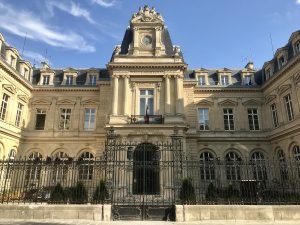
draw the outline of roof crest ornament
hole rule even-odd
[[[165,22],[159,12],[158,14],[153,6],[151,9],[148,5],[143,6],[145,7],[140,7],[138,12],[133,14],[132,16],[131,23],[138,22]]]

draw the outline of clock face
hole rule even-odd
[[[142,39],[142,43],[147,46],[152,44],[152,37],[148,35],[144,36]]]

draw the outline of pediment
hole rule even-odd
[[[43,68],[39,71],[42,73],[50,73],[54,74],[55,73],[54,70],[53,70],[49,68]]]
[[[283,94],[283,93],[291,88],[291,85],[289,84],[285,84],[287,85],[283,85],[279,87],[279,91],[278,92],[280,95]]]
[[[25,64],[26,66],[31,67],[31,65],[29,61],[24,60],[20,60],[19,63]]]
[[[98,101],[91,99],[87,99],[89,100],[85,100],[80,103],[83,105],[97,105],[100,103]]]
[[[18,95],[18,97],[17,95],[18,99],[26,103],[28,103],[29,99],[27,95]]]
[[[258,106],[262,105],[262,102],[257,100],[251,99],[249,100],[248,100],[242,103],[244,106]]]
[[[266,103],[268,103],[276,99],[276,95],[268,95],[266,98]]]
[[[64,105],[62,104],[71,105],[75,105],[76,101],[68,99],[63,99],[58,101],[57,100],[57,104]]]
[[[227,99],[218,103],[219,106],[237,106],[238,104],[238,102],[231,100]]]
[[[138,12],[133,14],[132,16],[131,23],[148,22],[155,22],[164,23],[164,21],[160,13],[157,13],[154,7],[151,8],[147,5],[142,8],[141,6]]]
[[[0,40],[4,42],[5,42],[4,35],[3,37],[2,33],[0,33]]]
[[[207,100],[201,100],[194,105],[199,106],[213,106],[214,104],[214,102]]]
[[[288,49],[286,47],[282,47],[282,48],[277,49],[276,53],[275,51],[275,56],[277,56],[281,53],[284,52],[285,53]]]
[[[18,57],[20,56],[18,50],[16,48],[8,46],[8,47],[5,48],[11,51]]]
[[[218,69],[217,72],[220,73],[230,73],[233,71],[227,68],[221,68],[223,69]]]
[[[290,42],[295,38],[298,36],[300,36],[300,30],[293,32],[290,37],[289,39],[289,43]]]
[[[294,80],[296,84],[300,82],[300,73],[299,73],[295,76]]]
[[[34,100],[30,103],[33,105],[51,105],[51,101],[50,101],[46,99],[36,99],[38,100]]]
[[[16,94],[17,92],[17,88],[14,86],[10,84],[4,84],[2,85],[3,89],[4,89],[11,93],[12,94]]]

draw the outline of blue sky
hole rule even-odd
[[[23,57],[38,65],[46,58],[54,68],[60,68],[71,67],[76,68],[105,67],[111,56],[114,46],[121,43],[126,28],[133,13],[138,11],[139,6],[147,5],[155,7],[163,16],[170,33],[174,45],[180,45],[186,61],[191,69],[196,68],[219,68],[223,67],[234,68],[242,68],[250,60],[254,62],[256,68],[260,68],[264,62],[272,58],[271,35],[274,51],[286,44],[292,32],[300,29],[300,0],[166,0],[28,0],[0,0],[0,30],[8,43],[22,51],[25,36],[27,36]]]

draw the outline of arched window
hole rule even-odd
[[[279,165],[280,175],[281,180],[287,180],[288,178],[288,172],[286,160],[285,154],[283,150],[281,149],[280,148],[277,152],[277,157]]]
[[[241,178],[241,163],[242,159],[241,158],[236,152],[231,151],[227,153],[225,157],[226,163],[226,174],[227,180],[240,180]]]
[[[54,161],[52,179],[54,184],[61,183],[62,183],[66,180],[68,171],[68,166],[67,162],[69,161],[69,157],[65,152],[59,151],[53,155],[53,159]]]
[[[215,178],[215,168],[214,157],[211,152],[205,151],[200,154],[200,176],[202,180],[214,180]]]
[[[26,172],[26,177],[27,185],[29,185],[31,187],[36,186],[40,178],[41,174],[42,164],[41,159],[42,161],[42,155],[38,152],[32,152],[29,156],[28,158]]]
[[[81,154],[78,159],[79,167],[79,180],[91,180],[93,176],[93,165],[94,155],[91,153],[86,151]]]
[[[9,152],[8,156],[9,160],[14,160],[16,155],[16,151],[13,149]]]
[[[5,171],[4,170],[5,174],[5,179],[10,179],[12,174],[13,168],[13,162],[11,162],[15,159],[16,153],[17,152],[13,149],[11,149],[8,155],[8,160]]]
[[[298,177],[300,178],[300,149],[299,145],[295,145],[293,148],[293,153],[296,164]]]
[[[267,175],[265,162],[265,158],[264,154],[258,151],[257,151],[253,153],[251,157],[251,161],[253,166],[253,176],[255,180],[265,180],[267,179]]]

